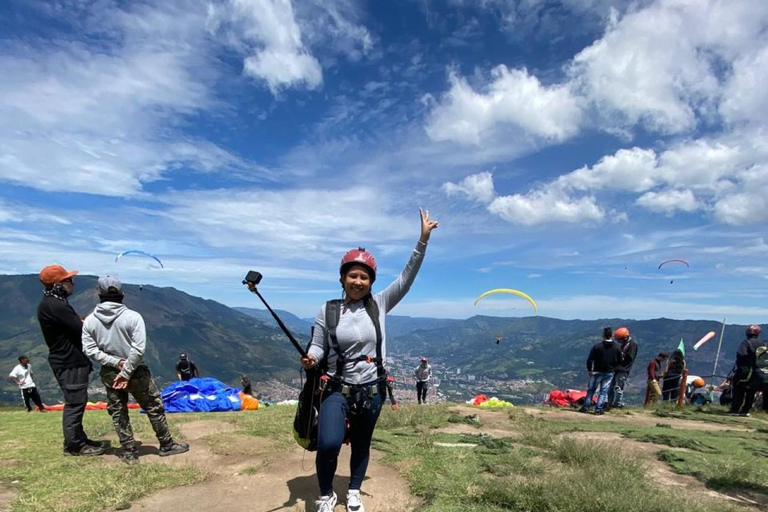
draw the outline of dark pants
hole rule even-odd
[[[625,406],[624,397],[624,389],[629,376],[629,372],[621,371],[616,371],[609,389],[608,400],[609,406],[619,408]]]
[[[318,448],[316,458],[316,469],[321,495],[327,496],[333,493],[333,480],[337,467],[338,454],[346,436],[346,418],[350,419],[350,432],[349,437],[351,448],[350,471],[351,477],[349,489],[359,490],[366,474],[369,458],[372,435],[381,410],[382,402],[382,393],[375,395],[371,400],[370,409],[363,409],[356,414],[350,414],[350,400],[339,392],[327,392],[320,408],[318,430]]]
[[[663,378],[662,389],[662,401],[675,401],[678,399],[680,390],[680,384],[681,374],[668,374]]]
[[[24,401],[25,407],[28,412],[32,411],[31,402],[33,402],[36,404],[40,411],[44,411],[45,408],[42,402],[41,397],[36,387],[31,387],[22,389],[22,394]]]
[[[116,368],[103,366],[100,372],[101,379],[106,388],[108,401],[107,409],[123,449],[131,450],[135,449],[135,440],[130,422],[128,406],[129,392],[146,413],[161,446],[170,445],[173,441],[167,422],[161,395],[153,381],[149,369],[145,366],[137,367],[130,379],[127,388],[122,390],[113,389],[111,385],[119,372]]]
[[[416,386],[418,404],[423,402],[426,403],[427,397],[427,393],[429,385],[427,381],[417,381]]]
[[[62,419],[65,449],[71,451],[78,451],[85,445],[87,438],[82,425],[82,421],[88,397],[87,390],[91,366],[84,366],[75,368],[55,369],[54,374],[64,395],[64,404]]]

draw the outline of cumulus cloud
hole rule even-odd
[[[242,50],[249,54],[244,61],[244,73],[265,82],[273,93],[285,87],[294,87],[303,85],[310,89],[318,88],[322,83],[322,68],[319,62],[304,45],[291,0],[230,0],[220,4],[213,4],[209,7],[208,22],[209,29],[214,33],[223,32],[240,44]]]
[[[768,11],[765,3],[746,0],[704,0],[700,2],[680,2],[676,0],[658,0],[648,6],[628,13],[620,19],[614,18],[603,37],[574,56],[570,71],[574,84],[603,114],[608,113],[617,124],[627,126],[641,124],[651,130],[666,134],[686,133],[710,118],[722,95],[719,73],[723,63],[729,64],[751,52],[757,42],[765,43],[764,24]],[[740,30],[727,30],[737,25]]]
[[[551,222],[579,223],[584,222],[596,222],[605,219],[605,212],[596,202],[595,198],[591,196],[576,198],[571,197],[556,188],[547,188],[531,191],[526,194],[518,194],[496,197],[488,207],[488,210],[513,223],[529,226]]]
[[[481,202],[486,204],[491,202],[495,196],[492,173],[486,171],[478,174],[468,176],[458,184],[448,182],[443,185],[443,190],[449,197],[456,194],[465,194],[469,199]]]
[[[658,180],[657,159],[655,152],[649,149],[635,148],[629,149],[620,149],[615,154],[602,157],[599,162],[592,167],[584,167],[562,176],[555,181],[557,185],[566,189],[583,190],[616,189],[621,190],[642,191],[651,188]]]
[[[582,112],[580,103],[567,86],[545,86],[525,69],[510,69],[501,64],[492,70],[489,83],[480,91],[473,89],[466,79],[453,71],[449,73],[450,88],[432,110],[426,125],[427,134],[433,141],[449,141],[470,145],[481,145],[487,137],[494,138],[505,129],[513,133],[518,132],[546,140],[562,141],[576,133],[582,121]]]
[[[671,214],[676,211],[691,212],[698,210],[701,206],[691,190],[679,190],[671,189],[658,192],[648,192],[644,194],[637,199],[636,204],[652,211],[662,213]]]
[[[273,94],[287,88],[299,88],[316,89],[323,85],[323,65],[320,58],[313,53],[312,46],[322,46],[329,55],[329,63],[333,54],[341,53],[353,60],[360,60],[372,47],[373,39],[367,29],[355,20],[356,6],[348,0],[339,0],[294,2],[290,0],[226,0],[209,6],[207,24],[210,32],[229,44],[245,56],[243,63],[245,74],[265,83]]]

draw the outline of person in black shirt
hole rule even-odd
[[[64,439],[64,450],[66,454],[77,455],[100,455],[105,452],[101,443],[89,440],[83,428],[82,421],[88,397],[87,392],[91,363],[82,351],[82,320],[66,299],[74,293],[74,277],[78,271],[68,271],[59,265],[50,265],[40,270],[39,279],[45,288],[43,297],[37,309],[37,316],[44,338],[49,349],[48,361],[64,396],[64,406],[62,419]]]
[[[619,327],[614,334],[614,338],[621,348],[622,356],[622,361],[616,368],[614,372],[614,377],[609,391],[608,404],[609,408],[617,408],[621,409],[625,406],[624,395],[624,389],[637,355],[638,347],[637,343],[631,337],[628,328],[624,327]]]
[[[765,394],[768,389],[768,376],[760,369],[762,364],[758,362],[758,353],[766,352],[766,342],[760,339],[761,329],[759,325],[754,324],[747,327],[746,332],[746,338],[740,345],[737,351],[735,361],[735,370],[732,382],[732,399],[729,414],[736,415],[748,416],[754,403],[757,392],[763,391],[763,410],[768,411]],[[763,355],[760,361],[764,361],[767,356]]]
[[[606,327],[603,331],[603,340],[595,344],[590,351],[586,364],[589,376],[588,392],[583,405],[580,409],[581,412],[588,412],[593,402],[593,397],[597,392],[597,402],[595,406],[595,415],[602,415],[606,406],[608,391],[616,368],[622,361],[621,349],[618,344],[614,342],[612,328]]]
[[[196,378],[200,376],[198,367],[193,361],[189,360],[186,353],[180,353],[180,359],[176,365],[177,376],[179,381],[188,381],[193,378]]]

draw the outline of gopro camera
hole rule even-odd
[[[252,270],[248,272],[248,273],[242,282],[243,285],[249,284],[258,285],[263,277],[261,273]]]

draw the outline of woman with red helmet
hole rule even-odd
[[[338,455],[347,434],[347,422],[349,422],[349,439],[351,448],[350,469],[351,476],[346,504],[348,512],[364,512],[360,490],[368,465],[371,440],[385,395],[379,388],[386,351],[385,316],[408,292],[421,266],[432,230],[438,227],[438,222],[429,218],[429,212],[419,208],[421,229],[420,238],[400,276],[381,292],[372,294],[372,286],[376,279],[377,267],[374,257],[363,248],[349,250],[342,258],[339,271],[342,294],[341,305],[328,301],[317,316],[307,357],[300,359],[304,368],[309,369],[327,357],[329,380],[324,393],[318,421],[318,443],[316,466],[321,497],[316,503],[318,512],[332,512],[337,501],[337,496],[333,489],[333,479],[336,471]]]

